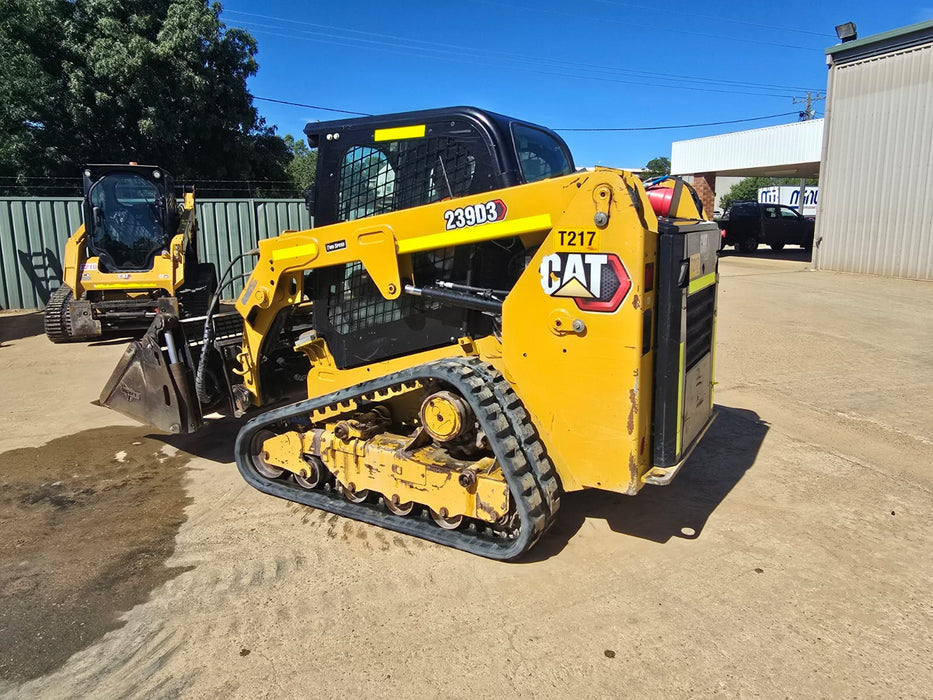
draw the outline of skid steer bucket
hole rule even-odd
[[[159,313],[142,339],[130,343],[102,392],[99,401],[101,405],[170,433],[188,433],[196,431],[203,423],[200,405],[195,394],[192,370],[185,362],[186,356],[178,353],[176,344],[177,318]]]

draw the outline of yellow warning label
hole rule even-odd
[[[383,141],[417,138],[424,138],[426,131],[426,126],[425,124],[374,130],[374,141],[378,142]]]

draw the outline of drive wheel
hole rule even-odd
[[[263,443],[270,438],[275,437],[274,433],[268,430],[260,430],[253,438],[251,447],[252,463],[258,473],[263,476],[269,479],[278,479],[283,475],[284,470],[275,466],[268,462],[268,454],[263,448]]]
[[[781,251],[785,247],[785,243],[772,243],[771,242],[770,247],[773,251],[777,252]]]
[[[751,235],[742,239],[737,245],[740,252],[747,253],[754,253],[758,248],[759,243],[757,237]]]

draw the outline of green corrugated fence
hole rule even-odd
[[[42,309],[53,291],[59,286],[62,272],[62,257],[66,240],[82,222],[81,198],[60,199],[32,197],[28,198],[0,198],[0,309]],[[215,264],[220,276],[232,259],[256,246],[257,240],[278,235],[281,231],[308,229],[312,222],[302,199],[209,199],[196,202],[200,228],[199,239],[199,254],[203,260]],[[233,272],[234,276],[246,275],[252,268],[254,258],[247,258],[238,263]],[[228,298],[238,293],[243,285],[241,277],[223,295]]]

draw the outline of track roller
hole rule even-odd
[[[447,517],[446,513],[446,509],[442,509],[441,514],[430,509],[430,514],[433,521],[440,527],[445,530],[454,530],[458,528],[462,525],[464,519],[462,515],[459,515]]]
[[[399,516],[408,516],[413,512],[415,504],[411,501],[403,503],[400,503],[397,495],[395,495],[390,498],[385,496],[381,499],[384,506],[389,512]]]
[[[350,502],[356,504],[364,503],[370,495],[370,491],[365,489],[356,490],[353,484],[346,485],[339,484],[337,490]]]
[[[304,458],[308,465],[308,471],[307,476],[297,473],[293,474],[295,482],[303,488],[309,490],[314,489],[323,484],[329,473],[324,465],[319,458],[313,455],[305,455]]]

